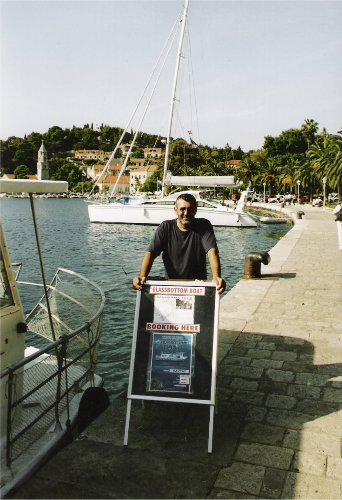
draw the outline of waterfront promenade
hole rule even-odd
[[[128,446],[123,448],[126,401],[124,397],[117,400],[72,443],[63,449],[30,480],[13,494],[12,498],[97,499],[187,498],[342,499],[342,460],[341,449],[342,425],[342,252],[338,250],[336,225],[331,210],[297,205],[284,208],[295,220],[295,225],[270,252],[272,260],[268,266],[262,266],[262,279],[242,280],[221,300],[219,334],[218,401],[214,424],[213,454],[207,454],[209,409],[201,405],[155,402],[133,401]],[[296,219],[297,210],[306,212],[302,219]]]

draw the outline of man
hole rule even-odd
[[[218,250],[212,224],[206,219],[196,219],[197,205],[195,197],[187,192],[177,198],[174,209],[177,219],[167,220],[161,223],[157,229],[146,252],[141,265],[140,274],[133,279],[133,288],[139,290],[146,280],[155,258],[162,253],[166,279],[192,279],[207,280],[206,265],[206,256],[207,254],[212,275],[212,280],[216,285],[217,293],[222,294],[226,287],[226,283],[221,277],[221,269]]]
[[[335,214],[335,219],[337,224],[338,238],[339,250],[341,250],[342,252],[342,204],[339,202],[337,206],[335,208],[333,212],[334,216]]]

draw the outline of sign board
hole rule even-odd
[[[128,401],[124,444],[127,445],[131,403],[132,399],[169,401],[210,405],[209,452],[211,452],[213,413],[215,403],[219,298],[214,283],[199,281],[149,281],[137,292],[137,298],[133,336],[128,392]]]

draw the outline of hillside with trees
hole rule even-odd
[[[182,139],[174,139],[170,148],[170,157],[169,168],[174,175],[234,175],[244,188],[250,185],[256,192],[263,192],[264,182],[268,193],[296,193],[296,183],[300,180],[301,192],[312,196],[323,192],[323,177],[326,181],[327,193],[336,191],[342,199],[342,131],[329,135],[324,128],[322,132],[318,134],[318,124],[313,120],[306,119],[300,129],[291,129],[284,131],[277,137],[265,136],[263,145],[259,150],[243,152],[240,147],[234,151],[228,144],[223,148],[212,148],[206,145],[189,144]],[[48,153],[51,180],[68,180],[70,190],[77,190],[82,180],[82,168],[95,162],[76,162],[74,156],[74,151],[82,149],[93,149],[107,151],[113,151],[124,129],[103,125],[95,131],[92,125],[86,124],[82,128],[75,127],[63,129],[57,126],[52,127],[44,134],[33,132],[24,138],[10,137],[1,143],[1,176],[5,173],[21,178],[30,173],[36,174],[37,154],[43,140]],[[136,142],[136,149],[132,156],[143,158],[143,148],[154,147],[166,149],[161,136],[139,132]],[[147,180],[143,188],[146,191],[155,191],[157,187],[157,180],[162,178],[164,160],[163,155],[158,162],[158,167],[154,174]],[[132,141],[134,134],[133,130],[125,135],[122,142],[127,144]],[[238,167],[227,167],[228,160],[242,160]],[[92,188],[92,181],[85,181],[84,186],[85,192]]]

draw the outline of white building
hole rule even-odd
[[[135,194],[138,190],[139,186],[142,187],[147,179],[148,178],[153,174],[157,167],[156,165],[150,165],[144,168],[139,168],[131,171],[130,174],[130,194]]]
[[[47,156],[47,152],[43,142],[42,142],[41,146],[38,152],[37,172],[37,176],[38,180],[49,180],[49,168]]]

